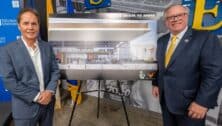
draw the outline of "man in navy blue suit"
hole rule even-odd
[[[0,74],[2,77],[5,87],[11,92],[12,96],[12,113],[15,125],[16,126],[36,126],[37,124],[40,126],[53,126],[53,115],[54,109],[55,99],[54,95],[56,90],[57,85],[57,81],[60,76],[58,67],[52,47],[47,43],[41,40],[37,40],[39,33],[39,14],[33,9],[26,8],[21,10],[19,14],[17,19],[18,27],[21,32],[21,39],[11,43],[1,48],[0,59]]]
[[[217,104],[217,99],[219,91],[221,87],[222,81],[222,47],[218,39],[215,35],[211,34],[207,31],[203,31],[195,30],[189,27],[188,28],[188,23],[189,9],[181,5],[172,5],[164,11],[165,24],[168,29],[171,32],[165,35],[164,35],[158,39],[157,50],[158,71],[157,76],[157,81],[154,81],[152,91],[153,96],[159,97],[162,111],[163,119],[164,126],[204,126],[206,114],[209,108],[214,108]]]

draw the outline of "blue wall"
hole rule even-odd
[[[17,27],[17,23],[16,18],[20,8],[20,4],[19,0],[1,0],[0,5],[0,40],[0,46],[3,46],[8,43],[14,41],[19,37],[20,33]],[[3,85],[2,79],[0,78],[0,101],[7,101],[11,100],[9,91],[6,90]],[[1,77],[1,74],[0,76]]]

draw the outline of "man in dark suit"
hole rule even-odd
[[[52,47],[47,43],[41,40],[37,40],[39,33],[39,14],[35,10],[26,8],[21,10],[19,14],[17,19],[18,27],[21,32],[21,39],[11,43],[1,48],[0,61],[0,74],[2,77],[5,87],[11,92],[12,96],[12,111],[14,122],[16,126],[36,126],[37,124],[40,126],[52,126],[53,120],[53,116],[55,99],[54,95],[56,90],[57,85],[57,81],[60,76],[59,72],[58,65],[55,58]]]
[[[165,24],[168,29],[171,32],[163,36],[158,39],[157,50],[158,71],[157,76],[157,81],[153,83],[152,93],[155,97],[159,97],[162,111],[164,126],[205,126],[205,117],[207,112],[209,108],[215,107],[219,91],[221,87],[222,81],[222,48],[217,37],[213,35],[206,31],[202,31],[191,29],[188,25],[188,17],[189,9],[181,5],[172,5],[164,11]]]

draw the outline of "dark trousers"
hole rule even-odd
[[[38,123],[38,126],[53,126],[53,121],[54,107],[54,103],[50,103],[52,104],[45,106],[41,105],[41,106],[38,113],[34,118],[30,119],[14,119],[15,126],[37,126]]]
[[[163,122],[164,126],[205,126],[205,118],[201,120],[193,119],[189,117],[188,118],[188,113],[187,113],[183,115],[178,115],[170,112],[164,100],[163,101],[161,105],[162,114],[163,118]]]

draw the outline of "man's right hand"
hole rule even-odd
[[[152,86],[152,95],[157,98],[159,97],[159,87],[155,86]]]

